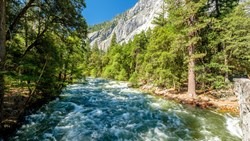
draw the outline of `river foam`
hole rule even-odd
[[[240,138],[242,138],[243,135],[242,132],[240,125],[240,119],[235,117],[232,117],[232,116],[228,114],[225,116],[227,128],[231,134]]]
[[[76,141],[80,140],[87,141],[107,141],[111,140],[118,141],[162,141],[169,140],[184,141],[188,140],[221,141],[227,140],[234,141],[239,141],[242,135],[238,130],[238,118],[227,115],[222,115],[208,111],[184,106],[173,102],[145,94],[137,90],[128,87],[127,83],[123,82],[112,81],[101,79],[88,78],[88,84],[79,84],[69,85],[62,93],[59,99],[51,102],[43,107],[36,113],[27,117],[27,123],[22,126],[10,140],[65,140]]]

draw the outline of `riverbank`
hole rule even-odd
[[[210,109],[215,110],[219,112],[228,112],[235,115],[239,115],[239,106],[237,96],[233,94],[233,90],[221,91],[215,91],[201,92],[197,93],[197,97],[194,98],[189,95],[188,95],[186,91],[179,92],[169,89],[165,89],[153,86],[154,85],[144,85],[139,87],[140,90],[151,94],[159,96],[166,99],[173,100],[180,103],[190,105],[204,109]],[[218,98],[219,97],[215,97],[215,95],[224,95],[220,93],[228,93],[232,93],[230,96]]]
[[[212,109],[221,112],[228,112],[238,116],[239,112],[239,106],[237,98],[234,94],[229,97],[224,97],[218,98],[215,97],[216,93],[215,91],[206,92],[204,93],[198,92],[198,96],[195,98],[190,97],[185,91],[179,92],[169,89],[164,89],[150,85],[144,85],[138,88],[144,92],[150,93],[160,97],[179,102],[179,103],[186,104],[202,108],[203,109]],[[44,98],[39,100],[28,106],[22,113],[18,112],[25,104],[24,100],[25,101],[27,100],[29,91],[27,90],[29,89],[18,89],[14,88],[16,89],[10,89],[8,93],[5,96],[5,118],[2,124],[5,128],[1,131],[0,132],[0,137],[1,135],[5,137],[6,137],[13,133],[17,128],[21,126],[24,120],[25,115],[27,115],[33,112],[46,103],[52,99]],[[221,93],[223,92],[219,92],[217,93]]]
[[[240,137],[239,118],[230,116],[229,114],[220,114],[206,110],[202,110],[181,105],[171,101],[162,99],[155,96],[151,96],[140,91],[128,88],[127,82],[122,82],[110,80],[88,78],[89,83],[84,85],[78,84],[68,85],[66,89],[62,92],[61,97],[45,106],[31,116],[27,116],[27,123],[16,131],[18,132],[11,137],[10,140],[95,140],[179,140],[229,140],[240,141]]]
[[[50,97],[36,96],[36,98],[33,98],[32,101],[27,104],[26,101],[28,100],[29,96],[29,92],[28,88],[25,87],[19,88],[12,87],[7,90],[5,95],[4,96],[4,117],[2,123],[1,122],[2,129],[0,129],[0,139],[2,138],[6,140],[7,140],[8,136],[9,136],[19,128],[23,123],[25,119],[25,116],[35,112],[37,110],[42,106],[52,100],[56,98],[54,97]]]

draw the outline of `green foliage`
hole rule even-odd
[[[85,44],[83,40],[87,35],[87,25],[81,13],[85,5],[84,1],[75,0],[61,1],[55,0],[37,1],[33,0],[27,1],[22,1],[18,0],[16,1],[8,1],[6,5],[7,12],[6,13],[6,27],[8,27],[6,35],[7,40],[6,45],[7,50],[5,68],[6,66],[6,78],[11,78],[6,80],[12,81],[29,88],[31,97],[37,95],[48,98],[60,94],[61,89],[68,83],[75,81],[79,78],[84,77],[87,64],[84,49]],[[8,85],[13,83],[7,82]]]
[[[113,46],[115,46],[117,45],[117,40],[115,32],[112,36],[110,44],[111,48]]]
[[[128,75],[125,69],[121,69],[120,73],[119,74],[116,79],[119,80],[124,81],[128,80],[127,74]]]
[[[90,33],[101,30],[107,30],[112,27],[115,27],[116,26],[118,21],[123,18],[127,18],[123,15],[125,14],[119,14],[111,21],[106,21],[102,23],[90,26],[89,26],[88,30]]]
[[[128,80],[135,85],[143,83],[153,84],[160,87],[173,88],[179,90],[183,87],[187,87],[188,63],[190,59],[195,60],[195,71],[197,88],[202,90],[227,88],[229,82],[225,80],[238,76],[244,76],[249,75],[250,64],[249,31],[250,27],[249,16],[244,11],[246,4],[237,6],[235,2],[231,3],[224,1],[218,1],[219,12],[211,10],[211,2],[206,0],[192,1],[178,1],[168,0],[166,10],[163,10],[156,18],[154,23],[157,25],[153,30],[144,31],[134,37],[134,39],[121,45],[116,44],[116,35],[114,34],[112,38],[111,44],[107,52],[97,54],[93,51],[91,56],[96,55],[94,62],[95,65],[89,64],[89,68],[95,69],[91,74],[92,76],[110,78],[120,80]],[[191,56],[188,52],[191,44],[195,50]],[[168,11],[168,19],[163,18]]]
[[[88,32],[94,32],[99,30],[108,28],[108,27],[112,26],[113,22],[111,21],[105,21],[107,22],[103,22],[103,23],[91,26],[90,26],[88,30],[90,31]]]
[[[167,10],[165,1],[164,0],[161,8],[162,11],[159,13],[157,13],[157,16],[155,18],[152,23],[158,26],[165,26],[167,24],[167,20],[166,15],[167,15],[166,10]]]
[[[101,61],[102,56],[102,52],[99,48],[97,42],[96,42],[91,50],[90,49],[91,55],[89,56],[87,63],[88,61],[88,68],[90,71],[90,75],[94,77],[96,77],[100,76],[100,75],[102,72],[102,59]]]

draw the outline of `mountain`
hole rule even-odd
[[[117,42],[120,43],[126,42],[132,39],[137,34],[144,30],[155,27],[152,23],[152,22],[155,16],[160,12],[161,12],[163,3],[164,0],[139,0],[135,5],[134,7],[130,9],[126,12],[122,14],[117,16],[111,21],[96,25],[90,29],[90,32],[88,36],[90,41],[90,44],[93,46],[95,42],[97,42],[99,46],[100,49],[106,50],[110,44],[111,39],[113,34],[115,33],[117,37]]]

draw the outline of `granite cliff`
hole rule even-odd
[[[243,135],[242,141],[250,141],[250,107],[250,80],[248,79],[240,78],[242,79],[235,79],[235,93],[238,97],[239,102],[240,106],[240,110],[241,124]]]
[[[151,28],[155,27],[152,23],[152,22],[155,16],[161,11],[163,3],[163,0],[140,0],[135,4],[136,5],[124,13],[116,17],[111,21],[109,22],[108,26],[103,29],[95,31],[91,33],[89,33],[88,38],[89,36],[90,44],[93,45],[96,41],[98,44],[100,49],[106,50],[110,43],[113,34],[115,33],[117,37],[117,42],[120,43],[126,42],[133,38],[134,36],[144,30]]]
[[[112,20],[101,24],[105,24],[104,28],[98,28],[98,30],[90,30],[90,32],[88,35],[91,46],[93,46],[95,42],[97,42],[100,49],[105,50],[109,47],[112,36],[115,33],[117,37],[117,42],[120,43],[127,42],[132,39],[137,34],[144,30],[144,31],[150,28],[154,28],[155,25],[152,23],[154,19],[154,17],[158,16],[159,13],[162,12],[162,7],[164,4],[164,0],[138,0],[134,7],[133,7],[124,13],[117,16]],[[240,3],[243,3],[247,0],[239,0]],[[216,2],[214,1],[210,4],[212,5]],[[246,10],[249,11],[249,8]],[[164,16],[167,17],[167,14]]]

